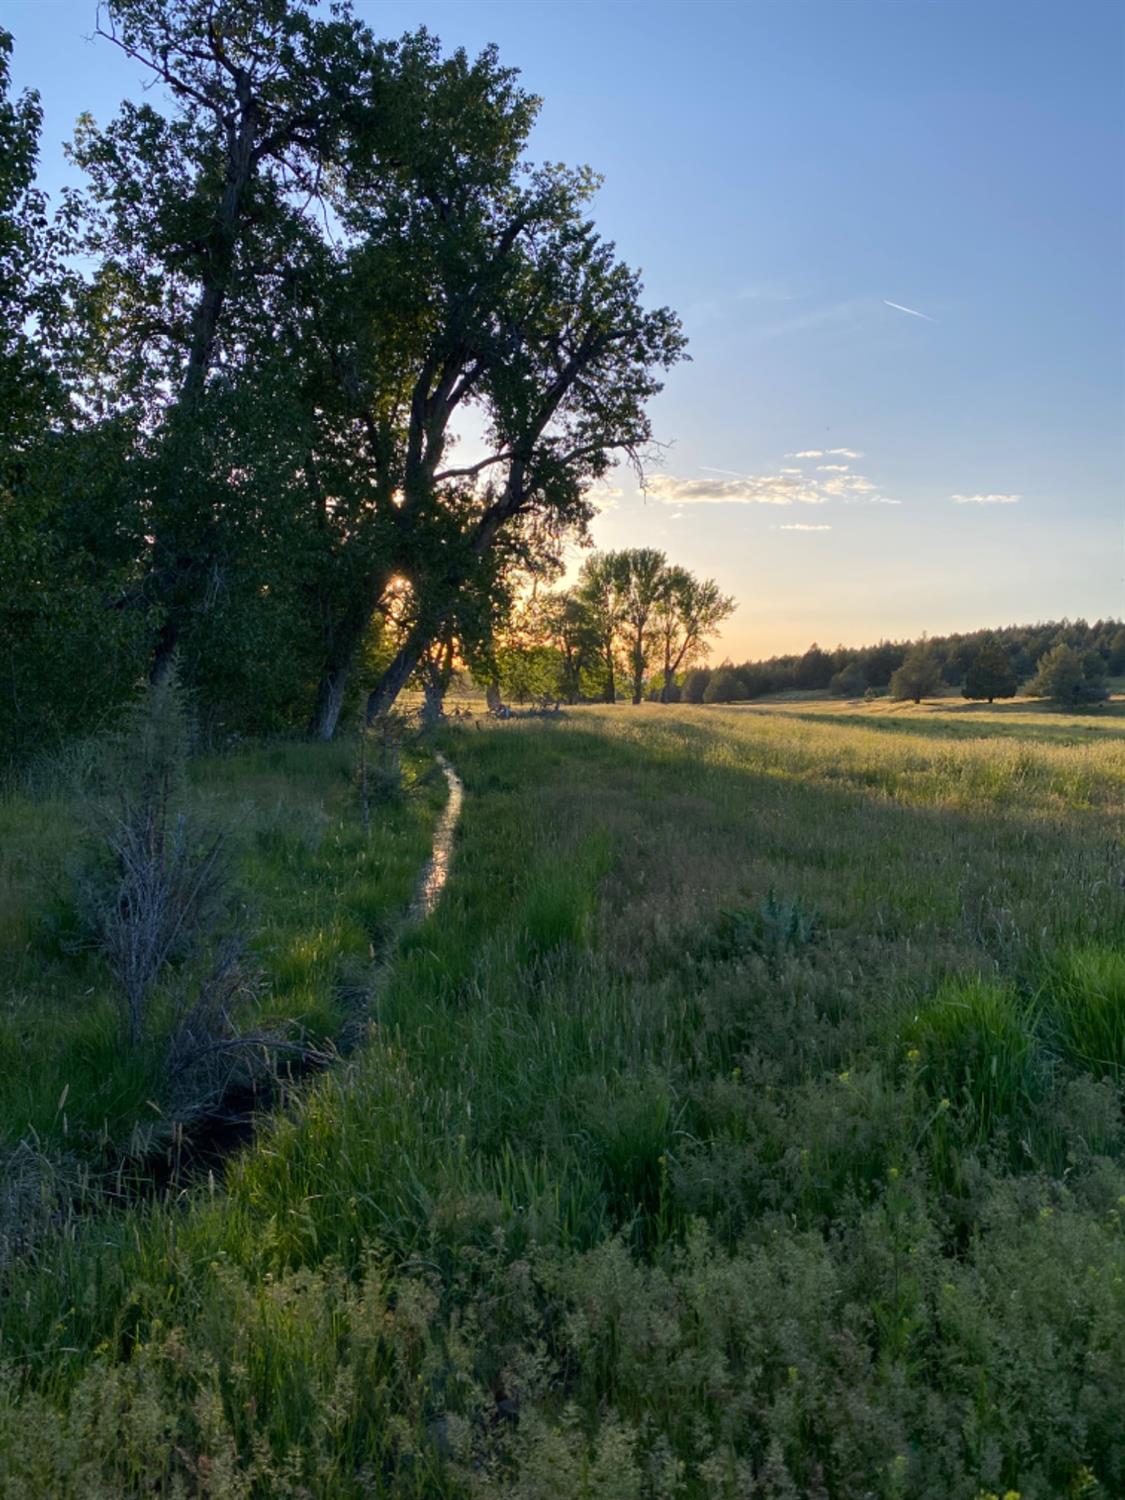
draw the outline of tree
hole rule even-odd
[[[862,669],[857,659],[853,658],[835,673],[828,684],[830,692],[838,696],[855,698],[863,696],[868,685]]]
[[[297,0],[110,0],[97,31],[166,86],[176,108],[170,116],[129,102],[104,132],[82,121],[73,155],[89,176],[92,190],[86,249],[101,260],[89,295],[99,341],[98,397],[136,406],[150,543],[145,580],[135,599],[155,609],[159,619],[150,669],[155,680],[167,673],[183,634],[209,597],[224,555],[209,445],[212,387],[240,357],[240,336],[291,259],[292,244],[316,213],[345,129],[356,135],[360,98],[377,90],[390,56],[342,7],[329,21],[318,20]]]
[[[1027,690],[1033,696],[1047,698],[1061,705],[1072,707],[1103,700],[1109,695],[1104,679],[1104,664],[1096,653],[1089,653],[1085,658],[1069,645],[1058,644],[1041,658],[1038,670]]]
[[[907,652],[902,664],[891,677],[890,690],[892,698],[899,700],[911,699],[916,705],[922,698],[937,695],[942,685],[941,666],[930,643],[923,640]]]
[[[962,689],[963,697],[970,699],[986,699],[991,704],[995,698],[1009,698],[1015,696],[1018,685],[1007,650],[993,638],[983,641],[965,671]]]
[[[711,671],[705,668],[697,668],[688,671],[685,676],[681,694],[681,701],[685,703],[702,703],[712,675]]]
[[[807,690],[827,687],[832,675],[832,662],[830,657],[814,642],[797,664],[796,679],[797,686]]]
[[[616,702],[616,681],[618,633],[624,610],[625,578],[619,554],[614,552],[593,553],[583,564],[575,595],[584,614],[588,633],[604,673],[605,683],[605,702]]]
[[[662,662],[663,680],[660,701],[669,703],[676,673],[708,654],[710,639],[736,608],[734,600],[721,594],[714,579],[698,580],[688,570],[678,567],[665,568],[658,595],[656,625]]]
[[[11,758],[81,727],[91,727],[127,693],[136,670],[134,623],[107,608],[107,602],[130,574],[131,540],[123,512],[120,472],[123,431],[112,423],[82,428],[62,378],[67,308],[75,279],[62,268],[70,242],[69,206],[51,220],[45,195],[34,186],[42,114],[36,93],[9,96],[10,34],[0,28],[0,581],[0,755]]]
[[[746,701],[748,695],[745,685],[732,667],[724,665],[714,671],[702,697],[703,703],[708,704]]]
[[[542,617],[544,636],[558,654],[560,694],[571,704],[576,703],[582,691],[583,679],[597,659],[598,640],[588,611],[576,590],[547,594],[542,603]]]
[[[654,549],[629,549],[619,554],[622,584],[621,621],[626,637],[626,648],[631,677],[632,702],[635,706],[642,701],[646,671],[655,643],[654,626],[659,606],[666,587],[667,561],[664,553]]]
[[[534,521],[539,538],[557,537],[569,530],[583,534],[593,511],[586,492],[621,453],[640,468],[652,434],[646,403],[662,386],[657,374],[681,358],[684,344],[677,318],[667,309],[643,310],[638,275],[620,262],[581,214],[577,195],[565,194],[553,219],[510,252],[521,260],[520,271],[489,316],[489,324],[504,331],[500,350],[495,335],[480,335],[489,357],[471,368],[473,383],[481,394],[490,450],[488,457],[455,475],[467,482],[453,508],[432,492],[416,507],[407,489],[402,511],[410,525],[409,544],[415,558],[413,575],[425,602],[417,627],[367,702],[369,719],[392,703],[421,651],[454,604],[467,570],[520,523]]]

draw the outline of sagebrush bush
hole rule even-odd
[[[188,957],[205,941],[224,910],[228,883],[223,832],[205,828],[183,806],[190,746],[190,722],[183,693],[174,672],[151,686],[125,716],[120,730],[107,738],[87,816],[98,845],[75,874],[76,899],[85,927],[104,956],[120,990],[125,1038],[135,1048],[145,1035],[154,987],[172,960]]]

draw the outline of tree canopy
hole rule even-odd
[[[52,682],[32,713],[25,690],[47,640],[102,641],[121,695],[141,672],[159,679],[175,657],[206,722],[219,729],[307,724],[330,738],[349,694],[365,691],[369,716],[383,711],[444,640],[482,652],[524,583],[556,576],[565,543],[586,537],[592,484],[622,460],[642,472],[653,436],[647,405],[685,345],[672,311],[646,306],[640,277],[598,233],[590,213],[599,179],[589,168],[531,164],[526,145],[540,105],[491,46],[472,58],[422,30],[381,41],[343,4],[322,13],[302,0],[110,0],[99,14],[98,36],[147,69],[154,86],[103,125],[80,116],[70,154],[86,183],[51,215],[34,182],[40,109],[34,95],[8,98],[9,36],[0,33],[0,422],[5,635],[35,642],[13,648],[10,693],[19,710],[9,749],[90,712],[77,683]],[[463,456],[456,445],[469,430],[478,446]]]

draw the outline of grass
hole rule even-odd
[[[225,1176],[185,1199],[69,1218],[51,1241],[9,1267],[0,1318],[0,1489],[7,1495],[483,1496],[708,1497],[1108,1496],[1125,1492],[1120,1413],[1125,1395],[1125,1180],[1120,1059],[1122,719],[992,713],[922,712],[785,703],[732,709],[608,709],[447,730],[443,745],[467,784],[453,876],[435,915],[398,939],[373,991],[367,1044],[293,1097]],[[352,946],[393,903],[393,879],[359,909],[348,904],[358,857],[349,836],[270,848],[255,855],[261,950],[287,1003],[325,984],[327,948]],[[255,777],[300,777],[257,759],[199,771],[241,797]]]
[[[193,767],[193,799],[211,823],[228,830],[233,863],[234,923],[252,933],[252,957],[264,972],[265,988],[248,1023],[321,1044],[337,1040],[349,1017],[349,991],[361,988],[373,953],[408,902],[417,871],[426,854],[437,793],[385,808],[369,839],[362,835],[350,748],[283,745],[197,760]],[[77,945],[70,870],[86,843],[78,797],[56,789],[52,796],[9,796],[0,802],[0,1047],[8,1063],[0,1074],[0,1153],[28,1140],[47,1151],[65,1151],[83,1162],[112,1162],[153,1132],[170,1128],[163,1064],[167,1025],[158,1025],[140,1050],[123,1049],[117,1000],[106,967],[97,955]]]

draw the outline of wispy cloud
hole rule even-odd
[[[990,494],[977,494],[971,495],[955,494],[951,496],[953,502],[960,505],[972,504],[977,505],[1009,505],[1018,503],[1021,498],[1020,494],[1005,494],[994,493]]]
[[[822,464],[817,466],[818,472],[844,473],[848,473],[848,465],[832,464]]]
[[[598,485],[590,492],[589,497],[601,513],[617,510],[624,491],[619,487],[607,485]]]
[[[829,524],[790,523],[792,524],[782,524],[777,529],[784,531],[811,532],[825,532],[834,528]]]
[[[875,484],[865,476],[844,473],[823,482],[823,490],[826,495],[838,498],[849,498],[866,495],[875,492],[876,488]]]
[[[885,305],[899,311],[924,320],[933,322],[937,320],[924,313],[912,308],[894,302],[887,299],[883,299]]]
[[[865,310],[870,310],[871,298],[853,298],[842,302],[811,307],[771,322],[747,329],[745,336],[748,340],[759,341],[797,334],[812,330],[821,330],[828,334],[836,333],[846,335],[861,326],[862,316]]]
[[[785,457],[803,459],[813,459],[825,457],[843,457],[854,460],[864,457],[863,452],[844,447],[837,447],[826,450],[813,449],[787,453]]]
[[[690,479],[661,474],[650,477],[646,492],[656,500],[671,505],[704,504],[757,504],[787,506],[795,503],[820,505],[824,498],[814,486],[793,475],[748,475],[725,479]]]

